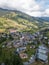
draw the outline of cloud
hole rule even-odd
[[[42,16],[46,16],[49,17],[49,8],[44,11],[44,15]]]
[[[45,3],[48,3],[48,0],[0,0],[0,7],[3,8],[10,9],[14,10],[12,9],[17,10],[19,10],[28,14],[32,16],[46,16],[47,15],[48,17],[49,15],[48,13],[47,13],[49,9],[49,8],[46,7],[49,6]],[[45,6],[45,4],[46,4],[46,5]],[[45,15],[45,14],[46,14],[46,15]]]
[[[41,16],[40,17],[42,16],[42,12],[38,11],[33,11],[35,12],[30,13],[32,12],[28,12],[26,13],[32,16],[37,17]]]

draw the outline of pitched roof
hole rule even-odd
[[[38,58],[44,61],[46,61],[48,57],[49,56],[39,53],[38,54]]]

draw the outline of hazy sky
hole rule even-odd
[[[13,9],[11,10],[15,9],[13,10],[19,10],[28,14],[32,16],[49,16],[49,0],[0,0],[0,7],[2,8]]]

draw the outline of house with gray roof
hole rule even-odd
[[[17,49],[18,54],[19,53],[25,51],[26,49],[26,47],[20,47],[18,48]]]
[[[37,56],[36,54],[37,58],[37,59],[41,60],[45,62],[49,61],[48,60],[48,57],[47,52],[48,52],[47,48],[43,45],[39,46],[39,48],[37,50],[37,54],[36,52]]]

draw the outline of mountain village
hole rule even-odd
[[[44,31],[39,31],[33,34],[31,34],[27,32],[19,32],[14,29],[10,29],[9,32],[9,34],[5,33],[0,33],[0,40],[5,38],[7,40],[1,43],[3,44],[1,45],[3,49],[4,47],[11,48],[15,48],[14,54],[15,52],[15,54],[19,54],[19,55],[23,61],[24,65],[29,65],[37,61],[37,60],[43,62],[44,63],[48,63],[48,59],[49,47],[49,38],[43,34],[46,34],[47,31],[49,31],[49,29],[45,29]],[[10,38],[10,42],[9,40]],[[46,31],[46,32],[45,33],[45,31]]]

